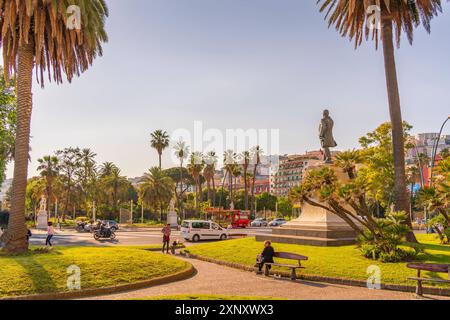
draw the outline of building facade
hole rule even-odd
[[[430,159],[433,153],[433,149],[439,135],[438,133],[421,133],[414,137],[414,141],[415,147],[408,151],[407,158],[407,163],[413,164],[418,154],[426,154]],[[443,149],[450,149],[450,135],[443,135],[440,139],[437,149],[437,156]]]
[[[318,157],[314,154],[308,154],[304,155],[296,155],[286,156],[281,159],[277,170],[272,173],[270,181],[270,193],[278,197],[284,197],[288,196],[291,189],[298,186],[302,183],[304,173],[308,167],[318,164],[320,161]]]

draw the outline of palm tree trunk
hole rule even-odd
[[[213,176],[212,181],[213,197],[212,199],[213,205],[214,208],[216,205],[216,191],[215,180]]]
[[[178,202],[179,208],[179,214],[181,218],[183,207],[183,161],[180,161],[180,191],[179,204]],[[183,220],[185,220],[184,214],[183,216]],[[177,192],[177,191],[178,190],[174,191]]]
[[[255,186],[257,170],[258,164],[255,164],[254,169],[252,182],[251,193],[251,206],[252,210],[256,216],[255,199]]]
[[[26,239],[27,231],[25,223],[25,203],[29,155],[29,147],[32,107],[32,74],[34,66],[34,47],[33,43],[21,45],[18,50],[18,64],[17,87],[18,96],[17,113],[17,124],[15,146],[14,169],[14,176],[12,190],[12,204],[8,227],[2,238],[5,243],[4,249],[7,253],[20,254],[28,251],[28,244]]]
[[[162,153],[158,153],[159,157],[159,168],[161,171],[162,167]]]
[[[404,133],[398,84],[394,51],[392,25],[392,21],[391,16],[387,15],[383,17],[382,34],[383,47],[387,88],[389,104],[389,108],[392,126],[392,130],[395,176],[395,185],[394,189],[395,195],[395,211],[401,211],[408,212],[410,208],[409,199],[407,191],[405,160]],[[411,242],[418,242],[413,232],[411,230],[406,239]],[[412,229],[412,222],[408,216],[407,223]]]
[[[245,211],[248,211],[249,204],[248,193],[247,173],[248,168],[245,165],[244,170],[244,189],[245,207]]]

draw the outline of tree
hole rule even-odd
[[[255,187],[257,172],[258,167],[261,163],[261,160],[262,150],[260,146],[256,146],[256,147],[252,149],[252,153],[253,157],[252,163],[254,164],[252,181],[251,194],[251,206],[253,212],[256,213],[255,202]]]
[[[364,35],[367,39],[371,36],[375,40],[377,48],[380,37],[383,46],[386,80],[392,131],[392,138],[394,157],[395,183],[395,190],[394,194],[396,210],[408,212],[409,208],[409,199],[407,190],[403,125],[394,51],[393,27],[396,32],[396,42],[399,47],[401,36],[403,31],[412,45],[414,27],[418,27],[422,23],[426,31],[430,33],[430,21],[441,9],[441,0],[406,1],[402,0],[365,1],[343,0],[317,0],[321,5],[320,12],[325,11],[329,26],[334,25],[341,36],[355,40],[355,48],[361,45]],[[381,31],[374,27],[371,33],[373,18],[368,16],[369,5],[378,5],[381,19],[380,23]],[[409,236],[409,241],[417,241],[411,232]]]
[[[159,168],[162,169],[162,154],[165,149],[170,146],[169,145],[170,141],[169,136],[167,132],[162,130],[157,130],[152,133],[151,134],[151,147],[155,149],[157,151],[159,158]]]
[[[208,194],[208,201],[210,202],[210,206],[215,206],[216,200],[215,198],[216,196],[215,178],[216,168],[218,160],[216,153],[214,151],[210,151],[204,156],[205,167],[203,171],[203,175],[205,179],[207,184]]]
[[[14,145],[16,125],[16,119],[17,99],[15,91],[9,89],[6,84],[5,79],[2,74],[0,77],[0,187],[4,181],[6,168],[9,161],[12,160],[14,151]],[[13,87],[13,80],[11,80],[9,86],[9,87]],[[0,71],[3,75],[3,68],[0,67]]]
[[[443,149],[440,153],[440,157],[444,160],[450,157],[450,149],[448,148]]]
[[[248,151],[244,151],[241,155],[242,160],[242,164],[244,180],[244,206],[246,211],[248,211],[249,207],[249,200],[248,195],[249,197],[248,190],[248,171],[251,159],[251,153]]]
[[[179,172],[180,193],[178,196],[176,190],[175,193],[177,195],[177,199],[179,208],[180,215],[182,211],[183,213],[183,200],[182,202],[184,192],[183,191],[183,168],[184,162],[189,156],[189,152],[190,154],[189,148],[186,144],[185,142],[180,140],[175,146],[174,148],[175,156],[179,159],[180,163]]]
[[[173,187],[174,183],[172,179],[169,177],[161,170],[157,167],[153,167],[145,174],[139,189],[139,196],[142,202],[153,206],[153,208],[160,210],[160,221],[162,221],[162,214],[163,208],[168,206],[173,196]]]
[[[45,178],[46,184],[47,208],[51,213],[51,207],[54,198],[53,187],[55,179],[59,176],[60,170],[58,157],[54,156],[45,156],[38,160],[39,165],[37,169],[40,173],[41,177]]]
[[[188,166],[187,167],[189,174],[191,175],[195,182],[196,198],[195,196],[196,202],[196,210],[198,214],[200,210],[201,194],[201,178],[202,178],[201,174],[204,168],[205,163],[204,162],[203,155],[199,152],[195,152],[191,154]]]
[[[129,189],[130,184],[126,177],[121,175],[121,170],[116,166],[114,166],[110,174],[102,178],[102,182],[105,188],[105,190],[112,203],[112,210],[111,214],[115,216],[118,212],[118,206],[122,198],[126,197]]]
[[[62,83],[64,72],[69,82],[76,76],[87,70],[95,58],[102,55],[102,43],[107,42],[107,35],[104,28],[108,10],[104,0],[93,0],[89,1],[79,0],[62,0],[58,1],[42,0],[27,1],[23,0],[6,0],[0,2],[0,11],[2,15],[0,22],[0,42],[2,46],[5,77],[7,84],[12,73],[16,71],[17,83],[17,125],[15,141],[14,170],[12,201],[12,207],[7,231],[3,234],[2,239],[5,243],[4,250],[9,253],[23,253],[28,251],[27,230],[25,224],[25,201],[29,154],[30,128],[32,108],[32,88],[33,70],[35,66],[39,84],[44,87],[45,72],[48,72],[49,80],[54,80],[57,84]],[[76,30],[67,24],[67,9],[70,4],[79,6],[82,10],[81,20]]]
[[[75,187],[76,183],[76,176],[80,166],[80,158],[81,156],[79,148],[74,148],[71,147],[56,151],[57,156],[62,177],[61,178],[65,192],[65,197],[64,206],[62,212],[62,218],[64,222],[68,212],[71,202],[73,194],[72,193]]]
[[[257,196],[257,202],[258,208],[255,209],[259,210],[266,210],[275,211],[276,209],[277,197],[268,193],[263,193]]]

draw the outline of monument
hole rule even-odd
[[[175,202],[173,198],[170,202],[170,206],[169,211],[167,218],[167,223],[171,225],[171,228],[177,228],[178,226],[178,215],[176,211],[175,210]]]
[[[333,134],[334,122],[330,115],[329,111],[325,110],[323,113],[323,118],[320,125],[319,130],[319,136],[324,154],[324,160],[326,164],[332,164],[332,157],[331,153],[330,148],[334,148],[338,146],[334,139]]]
[[[356,241],[356,233],[346,222],[328,210],[310,205],[306,203],[302,206],[302,212],[299,218],[291,221],[279,228],[273,228],[272,235],[257,235],[255,240],[260,241],[270,240],[275,243],[282,243],[306,245],[321,246],[340,246],[354,244]],[[307,175],[309,171],[318,169],[327,166],[331,168],[339,179],[344,182],[349,180],[348,175],[340,168],[333,166],[332,156],[330,149],[338,146],[333,136],[333,131],[334,123],[330,116],[329,111],[325,110],[323,114],[324,118],[321,121],[319,133],[320,142],[325,155],[323,163],[308,168],[304,174]],[[315,201],[320,202],[316,198]]]
[[[40,207],[39,211],[37,215],[37,229],[41,229],[46,230],[48,226],[48,221],[47,204],[47,200],[44,195],[43,197],[42,195],[40,203]]]

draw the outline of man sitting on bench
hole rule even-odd
[[[275,252],[274,248],[271,246],[271,242],[269,241],[265,241],[264,245],[264,249],[262,253],[257,257],[257,265],[259,269],[258,274],[262,274],[262,269],[266,263],[274,263],[273,257],[274,259]],[[269,264],[268,266],[269,270],[271,267]]]

